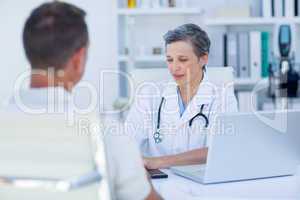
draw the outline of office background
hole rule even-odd
[[[88,80],[101,92],[103,99],[101,103],[104,109],[113,109],[114,101],[120,97],[127,97],[128,93],[125,80],[116,73],[109,73],[101,80],[101,74],[107,70],[112,71],[130,72],[134,68],[152,68],[166,67],[163,54],[164,50],[162,37],[165,32],[181,24],[190,22],[198,24],[208,32],[212,42],[209,65],[221,67],[229,61],[224,49],[224,34],[227,34],[227,44],[231,33],[240,35],[247,33],[248,37],[253,39],[263,32],[268,34],[269,46],[268,56],[270,61],[272,50],[278,58],[277,35],[276,31],[279,23],[290,23],[292,27],[292,49],[298,63],[297,53],[300,46],[299,41],[299,30],[300,18],[295,17],[294,9],[287,9],[293,7],[275,8],[283,10],[292,10],[293,13],[285,13],[283,18],[283,13],[276,12],[273,18],[271,11],[267,14],[268,6],[261,0],[212,0],[208,1],[190,0],[163,1],[159,0],[135,0],[130,6],[127,0],[90,0],[86,1],[76,0],[70,0],[66,2],[74,3],[86,10],[88,14],[87,19],[90,31],[90,51],[84,80]],[[9,0],[0,0],[0,13],[1,35],[0,39],[1,49],[1,63],[2,71],[0,81],[0,101],[3,102],[12,92],[16,78],[25,70],[29,68],[23,52],[21,35],[24,22],[30,11],[44,0],[13,1]],[[235,82],[236,92],[239,102],[240,110],[247,111],[248,107],[249,91],[259,80],[267,85],[267,75],[261,75],[261,65],[260,69],[254,77],[249,75],[237,77]],[[265,98],[258,98],[257,109],[270,109],[270,102]],[[250,62],[251,56],[249,51],[247,60]],[[234,54],[239,52],[232,52],[228,55]],[[247,50],[245,47],[240,50]]]

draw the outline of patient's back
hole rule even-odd
[[[79,126],[80,121],[76,121],[74,125],[69,125],[63,114],[45,114],[41,115],[33,114],[27,114],[19,112],[0,112],[0,176],[24,177],[35,178],[65,179],[77,177],[85,174],[95,169],[94,154],[94,145],[91,139],[90,132]],[[96,199],[97,183],[92,186],[69,193],[56,192],[54,191],[51,192],[40,189],[17,189],[9,187],[0,187],[0,199]],[[87,123],[87,118],[82,118],[82,124]]]

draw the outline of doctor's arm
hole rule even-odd
[[[144,157],[144,164],[147,169],[155,169],[168,168],[172,166],[185,165],[202,164],[206,163],[207,154],[208,152],[208,148],[206,147],[202,148],[193,150],[178,154],[165,156],[157,157]]]

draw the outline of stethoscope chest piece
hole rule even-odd
[[[153,135],[153,138],[156,144],[161,143],[163,139],[163,134],[160,133],[160,129],[161,115],[161,111],[163,103],[166,100],[164,99],[166,98],[162,97],[159,107],[158,111],[157,124],[156,131]],[[208,116],[206,116],[203,112],[205,104],[202,104],[200,108],[200,112],[195,115],[194,117],[189,120],[189,127],[192,127],[192,124],[195,119],[199,117],[201,117],[203,118],[205,123],[204,126],[206,128],[208,128],[209,122]]]
[[[163,138],[163,136],[160,132],[160,130],[157,130],[154,134],[153,136],[154,138],[155,143],[157,144],[162,142]]]

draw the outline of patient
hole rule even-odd
[[[50,109],[53,113],[61,108],[66,108],[62,112],[72,112],[75,110],[68,110],[69,99],[73,100],[72,91],[75,85],[80,81],[85,70],[85,65],[87,57],[89,41],[88,30],[85,20],[85,13],[82,9],[67,3],[54,1],[50,3],[46,3],[33,10],[26,22],[23,34],[23,40],[26,56],[31,66],[30,85],[30,89],[18,91],[22,101],[21,105],[15,97],[11,99],[8,108],[23,111],[25,106],[29,111],[42,111],[49,112],[49,106],[56,105]],[[154,190],[146,175],[138,149],[133,141],[124,136],[108,136],[104,138],[108,160],[109,173],[111,181],[111,187],[113,195],[116,199],[161,199]],[[53,95],[49,98],[52,93]]]

